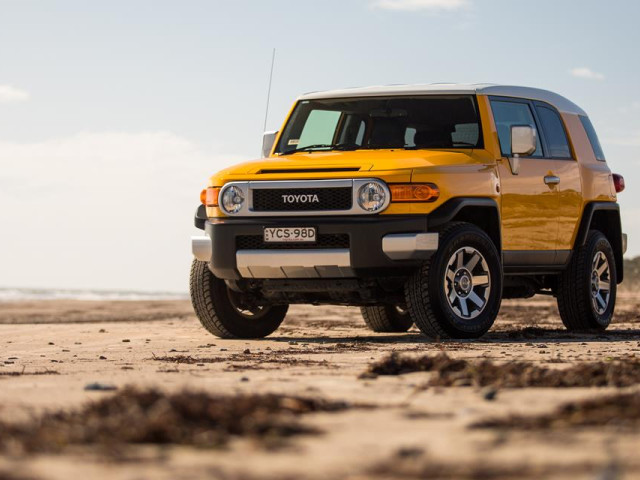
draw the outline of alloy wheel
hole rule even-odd
[[[601,316],[606,310],[610,300],[611,279],[609,262],[606,256],[601,250],[595,253],[592,264],[591,283],[591,299],[594,310]]]
[[[479,251],[472,247],[463,247],[455,252],[448,261],[445,271],[444,285],[446,298],[450,306],[457,316],[465,320],[473,319],[482,313],[488,302],[491,291],[491,277],[487,261]]]

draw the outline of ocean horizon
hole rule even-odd
[[[116,300],[125,301],[148,300],[180,300],[189,298],[188,292],[159,292],[116,290],[82,289],[29,288],[13,287],[0,287],[0,302],[10,302],[44,300]]]

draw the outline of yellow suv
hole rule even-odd
[[[366,324],[375,332],[404,332],[414,324],[425,334],[435,338],[477,338],[488,331],[496,318],[503,298],[527,298],[539,293],[556,296],[563,323],[570,330],[607,328],[614,312],[617,285],[622,281],[626,236],[622,232],[617,195],[624,187],[623,177],[611,173],[590,120],[581,108],[560,95],[534,88],[490,85],[437,84],[359,88],[306,94],[297,99],[280,132],[265,133],[262,159],[233,166],[210,177],[194,222],[205,234],[192,239],[193,261],[190,280],[191,299],[196,313],[206,330],[223,338],[254,338],[267,336],[279,327],[291,303],[359,305]]]

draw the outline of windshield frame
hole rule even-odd
[[[322,101],[364,101],[369,100],[418,99],[432,98],[436,99],[457,98],[465,97],[471,99],[476,113],[478,128],[478,139],[476,145],[460,145],[452,147],[421,147],[414,146],[378,148],[380,147],[359,146],[356,148],[339,148],[342,146],[338,144],[332,145],[333,149],[329,146],[315,148],[303,147],[286,149],[282,144],[284,140],[285,133],[290,125],[295,119],[298,110],[304,102],[310,101],[303,98],[297,100],[286,120],[280,132],[275,146],[273,150],[274,154],[279,156],[300,153],[327,152],[332,151],[359,151],[364,150],[368,151],[379,150],[468,150],[485,149],[485,142],[482,121],[482,116],[479,107],[478,99],[476,94],[467,93],[459,94],[437,94],[383,95],[323,98]]]

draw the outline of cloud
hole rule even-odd
[[[372,3],[373,7],[386,10],[405,11],[451,11],[460,9],[470,6],[470,0],[377,0]]]
[[[239,161],[238,156],[222,154],[170,132],[134,133],[112,132],[90,132],[34,143],[0,142],[0,222],[2,229],[0,256],[0,286],[56,287],[137,290],[185,291],[191,257],[189,239],[194,232],[193,219],[201,189],[205,187],[209,176],[218,170]]]
[[[5,103],[26,101],[30,99],[30,95],[27,91],[8,85],[0,85],[0,103]]]
[[[575,77],[594,80],[598,80],[600,81],[605,79],[605,75],[601,73],[594,71],[587,67],[576,67],[569,71],[571,75]]]

